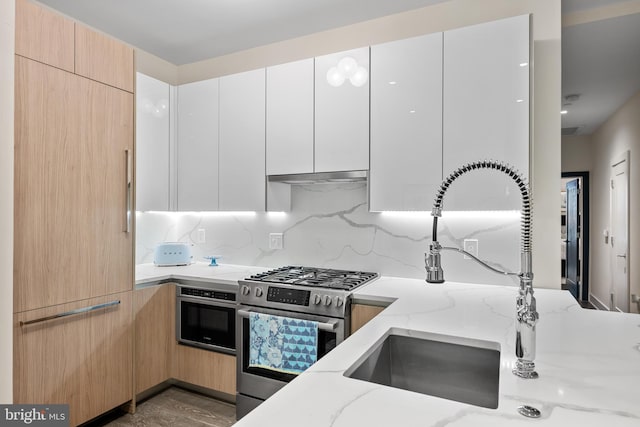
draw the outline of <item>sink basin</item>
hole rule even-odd
[[[499,374],[500,366],[500,345],[496,343],[394,328],[389,330],[385,336],[367,351],[364,356],[344,373],[347,377],[474,405],[494,409],[498,407]]]

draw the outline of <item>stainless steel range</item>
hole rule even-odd
[[[236,324],[237,360],[237,381],[236,414],[237,419],[241,418],[294,378],[294,374],[251,366],[249,362],[250,334],[250,324],[249,317],[251,313],[261,313],[302,320],[317,322],[318,334],[316,353],[318,358],[322,357],[344,340],[350,333],[351,294],[353,290],[377,278],[378,273],[293,266],[288,266],[254,275],[240,282],[238,316]]]

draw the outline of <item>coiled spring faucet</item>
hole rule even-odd
[[[516,302],[516,336],[515,351],[517,359],[513,373],[521,378],[532,379],[538,377],[535,367],[535,327],[539,316],[536,310],[536,301],[533,295],[533,281],[531,247],[531,198],[527,182],[516,170],[507,164],[493,161],[478,161],[462,166],[449,175],[442,183],[437,193],[432,211],[433,220],[432,241],[429,247],[429,252],[425,253],[426,281],[430,283],[444,283],[444,275],[441,265],[441,250],[451,250],[463,253],[478,262],[485,267],[499,274],[519,276],[519,293]],[[503,271],[493,267],[469,253],[459,248],[440,246],[437,237],[437,223],[442,214],[443,197],[449,187],[457,178],[466,173],[478,169],[490,169],[504,173],[514,180],[520,189],[522,200],[521,223],[521,273]]]

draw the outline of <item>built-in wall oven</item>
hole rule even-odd
[[[199,283],[195,285],[181,285],[177,286],[176,309],[176,338],[180,343],[229,354],[236,354],[236,287],[221,284]]]
[[[249,364],[251,343],[250,320],[251,313],[258,313],[294,319],[317,322],[317,336],[315,352],[318,359],[324,356],[344,340],[349,335],[350,319],[351,290],[376,278],[377,273],[370,273],[289,266],[258,274],[239,282],[238,306],[236,331],[237,345],[237,375],[236,418],[240,419],[294,378],[295,374],[252,366]]]

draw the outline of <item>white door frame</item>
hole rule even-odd
[[[610,205],[609,228],[612,232],[612,236],[610,240],[610,251],[609,262],[611,274],[611,302],[610,311],[630,312],[630,297],[629,250],[630,226],[629,222],[630,216],[630,205],[629,200],[630,188],[629,169],[630,152],[626,151],[611,162],[610,177]],[[626,300],[626,307],[621,308],[616,305],[619,299],[615,297],[616,292],[614,278],[615,267],[617,260],[613,247],[616,241],[620,241],[616,235],[613,222],[614,214],[613,183],[613,172],[615,167],[623,164],[624,172],[626,179],[626,221],[627,225],[626,230],[626,245],[624,248],[624,262],[626,273],[626,282],[625,286],[626,292],[625,298]]]

